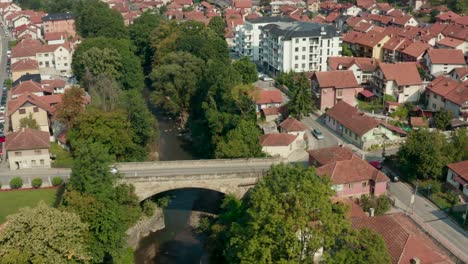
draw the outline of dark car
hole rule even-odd
[[[376,169],[381,170],[383,166],[381,162],[377,161],[369,161],[369,164],[376,168]]]
[[[392,172],[388,172],[387,175],[390,179],[392,182],[398,182],[399,180],[398,176]]]

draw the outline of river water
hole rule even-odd
[[[213,191],[197,189],[181,189],[179,190],[174,190],[159,194],[152,199],[155,200],[162,197],[168,196],[171,200],[168,206],[164,209],[165,229],[151,233],[141,240],[135,252],[135,264],[183,264],[208,263],[206,252],[204,248],[205,237],[196,232],[196,228],[198,216],[203,212],[217,215],[223,195]],[[160,129],[159,156],[159,160],[186,160],[194,158],[185,150],[180,135],[181,132],[171,119],[158,118]]]

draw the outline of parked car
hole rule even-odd
[[[119,172],[116,166],[111,166],[110,168],[110,172],[113,174],[117,174]]]
[[[377,161],[369,161],[369,164],[376,168],[376,169],[381,170],[383,166],[381,162]]]
[[[317,129],[313,129],[312,132],[313,136],[319,140],[324,139],[324,135],[323,134],[320,130],[316,128]]]
[[[398,182],[399,180],[398,176],[393,173],[394,172],[391,172],[387,173],[387,175],[390,179],[392,182]]]
[[[5,135],[2,133],[4,132],[0,133],[0,141],[1,143],[5,142]]]
[[[273,81],[273,78],[270,77],[266,75],[264,75],[261,79],[261,80],[266,81]]]

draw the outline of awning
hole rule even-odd
[[[367,98],[375,97],[374,96],[374,95],[371,91],[365,90],[364,90],[360,92],[361,95]]]

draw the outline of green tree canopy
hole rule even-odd
[[[88,249],[88,226],[81,221],[78,215],[69,212],[61,211],[50,207],[41,202],[35,208],[21,208],[19,213],[9,216],[5,228],[0,233],[0,263],[88,263],[90,256]],[[9,258],[13,262],[8,262]]]
[[[288,109],[291,115],[299,119],[311,113],[313,109],[314,105],[311,88],[309,81],[303,72],[297,78],[294,84],[294,88],[292,92],[291,100],[288,104]]]
[[[435,127],[442,130],[446,130],[450,128],[452,119],[453,119],[453,115],[451,111],[447,110],[441,110],[435,115],[434,120]]]
[[[240,73],[242,78],[242,82],[245,84],[250,84],[258,80],[256,65],[252,62],[250,60],[248,57],[242,57],[242,58],[234,62],[233,65],[234,69]]]
[[[83,53],[81,58],[81,62],[84,66],[86,71],[89,71],[92,75],[96,76],[100,74],[104,74],[113,78],[117,80],[117,79],[121,78],[122,66],[120,54],[115,49],[111,49],[107,48],[102,49],[95,47],[93,47]]]
[[[224,140],[220,141],[216,148],[216,158],[239,158],[260,157],[264,156],[261,147],[259,143],[259,138],[261,133],[255,122],[243,120],[241,120],[237,127],[232,130],[228,132]]]
[[[225,24],[224,19],[220,16],[216,16],[212,18],[211,17],[210,23],[209,21],[208,27],[214,31],[219,37],[224,38],[225,30]]]
[[[124,23],[123,18],[119,12],[110,8],[106,3],[96,0],[85,0],[81,3],[76,23],[76,27],[81,36],[85,38],[94,37],[106,37],[120,39],[128,38],[127,31]]]
[[[21,118],[20,121],[20,128],[29,128],[39,130],[40,128],[40,127],[36,120],[33,116],[31,112],[28,117]]]

